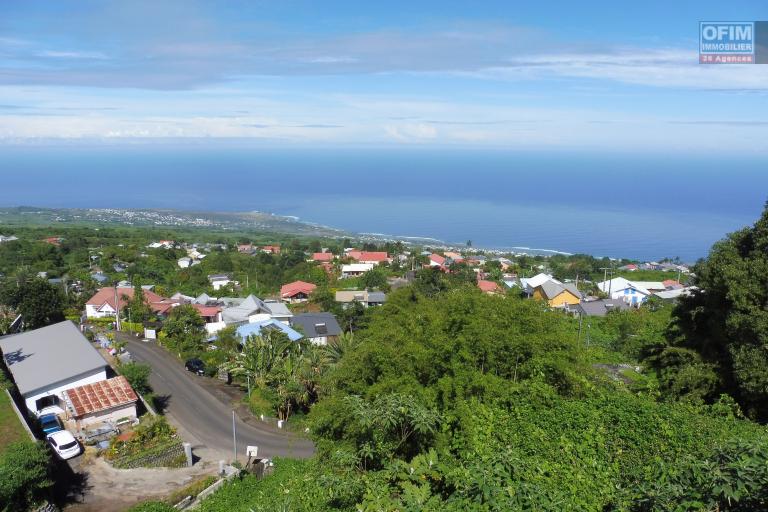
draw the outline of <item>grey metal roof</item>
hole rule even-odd
[[[368,302],[371,303],[382,303],[386,301],[386,295],[384,292],[376,291],[371,291],[369,292],[368,293]]]
[[[564,291],[567,290],[578,298],[582,296],[574,284],[570,283],[562,284],[549,280],[544,282],[540,286],[542,291],[547,299],[552,299],[560,294]]]
[[[606,315],[610,311],[618,311],[628,309],[630,306],[620,299],[605,299],[600,300],[581,302],[575,307],[576,312],[588,316],[597,316],[601,317]]]
[[[319,313],[304,313],[295,315],[291,320],[291,325],[295,327],[300,326],[305,335],[309,338],[328,336],[336,336],[340,335],[342,331],[335,317],[330,313],[324,311]]]
[[[65,321],[53,325],[2,338],[0,344],[6,364],[12,374],[20,393],[24,394],[44,388],[105,367],[107,363],[71,321]]]

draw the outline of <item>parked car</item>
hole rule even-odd
[[[80,454],[81,452],[81,448],[78,442],[70,432],[65,430],[61,430],[47,435],[46,439],[58,457],[64,460],[72,458]]]
[[[42,430],[44,434],[50,434],[62,430],[62,427],[57,415],[53,414],[45,414],[39,417],[39,422]]]
[[[198,358],[193,358],[186,361],[185,365],[185,369],[196,374],[201,376],[205,374],[205,365],[203,361]]]

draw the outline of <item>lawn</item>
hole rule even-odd
[[[9,397],[5,391],[0,390],[0,452],[4,451],[6,446],[14,442],[29,439],[22,424],[13,409]]]

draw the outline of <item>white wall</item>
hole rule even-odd
[[[35,402],[39,399],[49,395],[53,395],[57,396],[61,405],[63,405],[63,399],[62,395],[63,391],[69,389],[83,385],[90,384],[101,381],[106,380],[106,367],[91,373],[74,377],[70,380],[54,384],[50,387],[40,390],[31,392],[34,394],[24,394],[23,397],[25,401],[27,409],[35,415],[37,411]]]
[[[114,311],[109,305],[105,305],[102,311],[99,311],[100,306],[86,305],[86,318],[99,318],[110,317],[114,316]]]
[[[130,417],[131,419],[135,419],[137,415],[135,403],[119,407],[85,415],[77,419],[77,423],[80,428],[90,425],[107,421],[115,422],[121,418]]]

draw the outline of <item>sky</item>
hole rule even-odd
[[[273,147],[426,147],[623,151],[659,154],[734,154],[764,157],[768,151],[768,65],[698,65],[698,22],[702,20],[768,20],[768,4],[762,1],[518,2],[389,1],[221,1],[217,0],[45,1],[0,0],[0,144],[112,142],[154,144],[184,141],[237,141]]]

